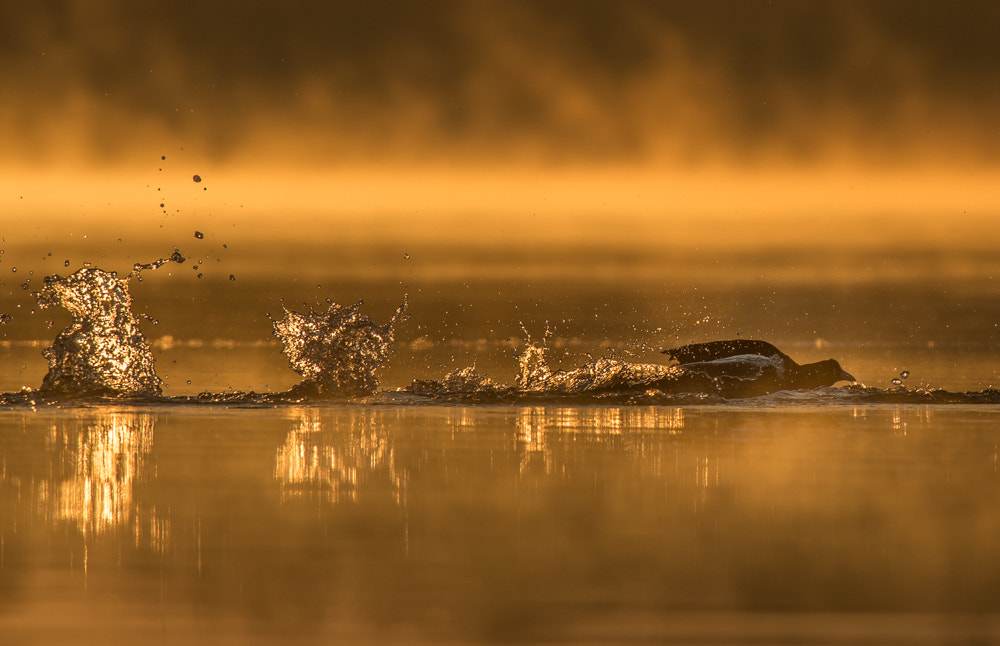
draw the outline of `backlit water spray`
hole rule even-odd
[[[124,278],[96,267],[85,267],[67,277],[56,275],[45,277],[43,290],[33,295],[41,308],[59,306],[67,310],[73,318],[72,323],[58,334],[53,344],[42,352],[50,366],[39,390],[68,395],[157,396],[162,393],[162,380],[155,374],[154,360],[149,344],[131,308],[132,301],[129,289],[129,280],[134,277],[139,281],[141,271],[156,269],[169,262],[184,263],[184,257],[176,250],[171,256],[146,264],[136,264],[130,274]]]
[[[404,302],[398,307],[388,323],[381,326],[359,311],[364,301],[346,307],[330,301],[326,312],[317,312],[312,309],[306,314],[286,310],[283,318],[273,323],[274,333],[282,343],[290,367],[305,379],[293,391],[326,396],[363,396],[375,393],[379,385],[375,372],[388,358],[395,339],[394,330],[395,324],[406,317],[408,302],[404,296]]]

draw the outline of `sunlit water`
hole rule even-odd
[[[1000,638],[999,414],[994,407],[904,406],[795,408],[600,406],[312,406],[226,410],[215,407],[86,405],[0,412],[0,573],[0,625],[9,643],[303,643],[334,639],[351,643],[492,642],[902,643],[987,642]]]
[[[61,306],[31,313],[32,302],[4,301],[0,362],[0,630],[14,643],[304,643],[538,643],[987,643],[1000,639],[1000,512],[1000,394],[1000,303],[991,280],[933,282],[885,277],[867,282],[750,280],[663,269],[570,276],[564,271],[485,271],[469,262],[465,279],[430,274],[337,278],[340,264],[314,279],[254,274],[200,280],[174,260],[126,284],[102,279],[130,314],[100,310],[119,322],[104,330],[124,354],[96,352],[134,370],[136,389],[67,349],[88,329],[56,293],[40,301]],[[860,383],[741,399],[632,387],[670,364],[660,350],[686,343],[731,338],[766,338],[802,364],[835,357]],[[95,373],[112,388],[46,389],[54,369],[90,384]],[[61,281],[27,286],[52,291]]]

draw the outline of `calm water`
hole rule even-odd
[[[1000,411],[995,407],[576,407],[318,406],[253,409],[183,406],[81,406],[0,412],[0,628],[10,643],[422,643],[554,642],[571,643],[985,643],[1000,639]]]

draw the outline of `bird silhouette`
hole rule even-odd
[[[857,381],[854,377],[845,371],[836,360],[831,359],[800,365],[773,345],[764,341],[739,339],[693,344],[660,351],[677,361],[678,367],[689,380],[709,384],[725,398],[740,398],[757,396],[784,390],[809,390],[832,385],[841,381]]]

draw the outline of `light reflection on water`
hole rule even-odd
[[[359,412],[341,426],[338,418],[331,424],[324,424],[321,410],[306,407],[296,413],[297,423],[276,453],[274,476],[280,486],[282,500],[316,495],[333,504],[345,501],[358,503],[365,488],[375,478],[391,483],[397,503],[405,486],[405,471],[396,468],[392,444],[385,431],[380,429],[375,412]]]
[[[85,568],[88,545],[107,535],[130,536],[136,545],[161,553],[169,542],[169,521],[157,512],[155,505],[148,505],[136,499],[135,491],[142,481],[153,477],[149,461],[154,435],[154,418],[151,414],[120,410],[112,410],[96,415],[71,416],[54,420],[48,427],[39,454],[47,468],[26,478],[9,474],[5,461],[2,484],[15,487],[33,501],[39,519],[55,528],[66,528],[81,538]]]
[[[998,461],[999,417],[992,407],[859,407],[795,408],[555,406],[495,407],[312,406],[222,411],[163,405],[155,408],[91,407],[0,412],[0,628],[17,643],[42,643],[55,635],[46,620],[54,606],[81,643],[119,643],[155,637],[163,643],[270,643],[340,639],[354,643],[651,641],[674,643],[830,642],[990,639],[1000,636],[1000,530]]]
[[[661,409],[654,408],[548,407],[521,407],[516,418],[517,446],[521,454],[521,468],[522,474],[534,461],[541,460],[546,473],[551,473],[554,466],[553,448],[549,447],[547,440],[551,434],[560,439],[566,434],[585,434],[596,436],[620,435],[625,431],[662,431],[669,435],[680,434],[685,426],[683,408]],[[633,448],[641,457],[657,460],[656,456],[647,456],[641,442]]]
[[[140,472],[145,468],[153,437],[153,423],[150,415],[124,415],[113,413],[98,419],[94,425],[85,427],[78,433],[53,426],[48,439],[50,448],[60,462],[73,464],[73,472],[58,484],[57,495],[53,505],[57,519],[68,521],[84,534],[98,534],[132,523],[135,510],[133,489]],[[43,499],[39,501],[44,506],[48,501]]]

